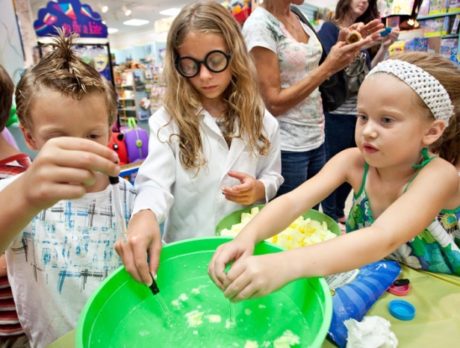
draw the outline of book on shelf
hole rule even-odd
[[[444,16],[446,17],[439,17],[428,19],[421,21],[420,22],[420,26],[424,31],[424,36],[427,37],[431,37],[447,35],[449,32],[449,22],[450,24],[449,16]]]
[[[420,17],[427,16],[429,15],[430,7],[430,0],[423,0],[421,4],[418,12],[418,16]]]
[[[429,15],[434,15],[443,14],[447,13],[448,6],[449,4],[449,0],[431,0],[430,2]]]
[[[122,87],[130,87],[134,86],[134,78],[132,73],[130,72],[122,72]]]
[[[410,40],[405,41],[404,50],[405,51],[415,51],[424,52],[428,51],[428,45],[429,39],[427,38],[417,37]]]
[[[439,54],[449,59],[450,60],[455,63],[459,63],[457,56],[458,56],[458,38],[446,38],[441,40]]]
[[[450,30],[450,34],[454,35],[459,33],[460,15],[460,14],[457,14],[453,22]]]
[[[449,0],[448,9],[449,12],[459,12],[460,10],[460,0]]]

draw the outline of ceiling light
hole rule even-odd
[[[124,25],[131,26],[140,26],[145,25],[151,22],[147,21],[149,20],[139,19],[133,19],[135,18],[128,20],[123,22]]]
[[[158,12],[162,15],[169,16],[177,16],[181,10],[180,8],[171,8]]]
[[[132,14],[132,10],[127,8],[128,7],[124,6],[123,5],[122,10],[125,16],[130,16]]]
[[[119,30],[120,29],[109,27],[108,29],[108,33],[111,34],[117,33]]]
[[[107,13],[109,9],[110,8],[106,5],[102,5],[104,6],[101,6],[101,9],[102,13]]]

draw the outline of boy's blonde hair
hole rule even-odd
[[[91,66],[82,61],[72,50],[72,46],[75,35],[66,36],[64,31],[58,29],[59,34],[54,40],[53,45],[55,49],[44,57],[33,67],[27,70],[19,82],[15,93],[18,117],[22,126],[31,131],[32,122],[30,106],[32,105],[36,96],[44,87],[61,93],[66,96],[71,97],[78,100],[91,93],[100,93],[104,95],[109,116],[108,121],[108,126],[113,123],[117,114],[117,98],[113,86],[104,78]]]
[[[0,64],[0,133],[5,127],[9,117],[9,113],[12,105],[12,101],[14,90],[14,84],[12,80],[6,70]]]
[[[416,65],[430,74],[438,80],[444,87],[449,95],[454,108],[454,113],[451,117],[448,125],[443,134],[431,147],[432,151],[439,154],[439,156],[454,164],[458,162],[460,155],[460,70],[457,65],[445,58],[435,54],[423,52],[407,52],[392,56],[392,58],[401,60]],[[434,117],[429,109],[421,98],[416,98],[419,105],[426,109],[433,118]]]
[[[239,126],[239,137],[246,136],[249,146],[255,153],[266,154],[270,145],[268,138],[263,133],[263,125],[264,107],[261,99],[256,81],[254,65],[248,53],[238,24],[233,18],[226,8],[214,1],[197,1],[183,8],[181,12],[174,20],[168,34],[164,72],[166,84],[166,90],[164,102],[165,108],[172,118],[179,125],[180,158],[183,165],[187,168],[194,168],[198,169],[206,163],[202,153],[202,140],[200,136],[200,119],[199,114],[201,110],[200,96],[187,79],[182,77],[175,69],[175,60],[178,55],[178,49],[189,32],[209,33],[221,35],[231,53],[231,59],[228,69],[231,69],[232,79],[227,89],[224,93],[224,97],[227,107],[224,124],[225,129],[232,135],[235,130],[235,120]]]

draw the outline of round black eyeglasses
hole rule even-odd
[[[225,70],[228,66],[230,61],[231,55],[219,50],[213,50],[206,54],[205,58],[201,61],[191,57],[186,56],[182,57],[177,57],[175,61],[175,65],[177,70],[183,77],[190,78],[194,77],[200,73],[202,63],[210,71],[214,73],[219,73]]]

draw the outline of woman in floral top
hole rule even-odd
[[[342,33],[338,42],[332,49],[321,65],[322,47],[314,31],[291,11],[290,4],[301,5],[303,0],[290,1],[286,0],[265,0],[263,4],[255,9],[244,25],[243,32],[248,49],[254,58],[258,72],[259,85],[267,108],[279,121],[281,133],[282,167],[282,174],[285,180],[278,192],[279,195],[290,191],[317,173],[325,163],[324,136],[324,117],[321,98],[318,87],[334,73],[341,70],[352,62],[362,47],[373,41],[372,34],[357,43],[346,45],[343,39],[346,34],[346,29]],[[378,30],[379,26],[375,22],[360,28],[363,37]]]

